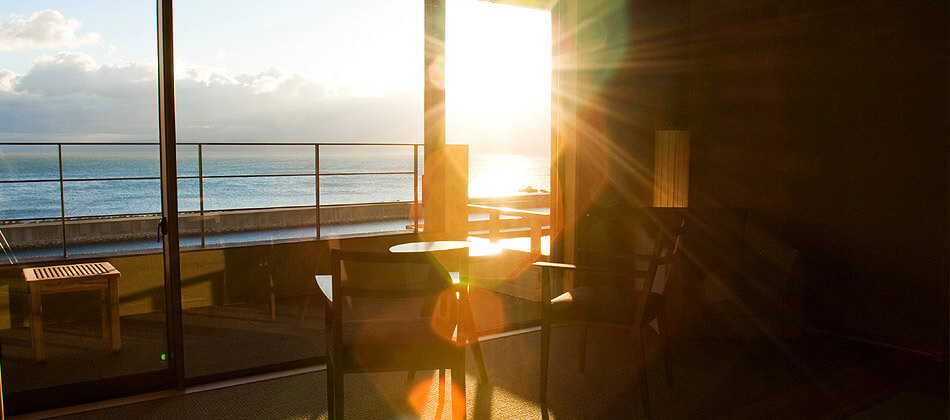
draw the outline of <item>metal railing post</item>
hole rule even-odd
[[[203,144],[198,144],[198,169],[199,191],[199,199],[200,231],[200,241],[202,249],[205,245],[205,237],[206,233],[205,222],[205,207],[204,198],[203,175]]]
[[[64,175],[63,164],[62,143],[57,145],[58,152],[59,174],[61,214],[62,243],[63,245],[63,258],[67,259],[67,246],[65,205],[64,188]]]
[[[413,193],[414,195],[412,211],[414,220],[413,221],[413,232],[418,234],[419,230],[419,225],[420,219],[419,215],[420,211],[419,198],[419,186],[418,145],[413,145]]]
[[[317,232],[317,239],[320,239],[321,234],[320,229],[320,144],[313,144],[313,205],[317,220],[314,224]]]

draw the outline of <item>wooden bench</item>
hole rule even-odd
[[[104,339],[112,339],[112,351],[120,351],[121,343],[119,321],[118,282],[120,272],[107,262],[88,263],[44,267],[26,268],[22,270],[28,287],[30,303],[30,321],[32,345],[35,360],[40,361],[45,360],[46,356],[43,338],[42,295],[49,294],[96,290],[100,290],[100,298],[102,333]]]

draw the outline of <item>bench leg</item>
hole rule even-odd
[[[100,310],[102,337],[104,339],[111,339],[111,329],[110,322],[111,324],[110,301],[110,294],[108,288],[100,290]]]
[[[31,340],[34,353],[34,359],[37,361],[42,361],[46,359],[46,356],[43,337],[43,329],[41,293],[38,287],[31,285],[29,292],[30,300],[30,318]]]
[[[119,311],[118,286],[118,278],[113,278],[109,280],[109,285],[108,289],[109,293],[109,305],[110,314],[109,319],[111,326],[112,350],[117,351],[121,350],[121,343]]]

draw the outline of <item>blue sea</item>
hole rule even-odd
[[[56,146],[34,146],[0,145],[0,181],[30,181],[26,182],[0,182],[0,220],[55,218],[65,213],[66,217],[98,216],[161,212],[158,147],[154,145],[118,146],[63,145],[62,151],[62,197],[60,189],[60,161]],[[179,211],[196,211],[200,210],[202,191],[205,211],[293,206],[313,206],[316,201],[314,147],[310,145],[292,146],[243,146],[203,145],[199,166],[198,146],[181,144],[178,148]],[[387,202],[412,202],[414,195],[412,146],[320,146],[319,191],[321,205]],[[515,195],[519,190],[528,187],[549,191],[549,166],[546,157],[508,154],[484,154],[472,153],[469,160],[470,196]],[[421,146],[419,152],[419,172],[423,171]],[[202,186],[197,178],[200,172],[204,178]],[[153,178],[119,180],[114,178]],[[388,172],[405,172],[398,174],[377,174]]]

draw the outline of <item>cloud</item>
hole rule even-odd
[[[66,19],[60,11],[50,9],[35,12],[27,19],[15,19],[6,23],[0,23],[0,51],[9,51],[27,49],[76,48],[82,46],[96,44],[101,42],[101,36],[93,31],[80,36],[75,33],[81,25],[77,19]]]
[[[51,140],[64,139],[155,138],[157,111],[157,91],[154,66],[132,63],[120,65],[101,65],[89,56],[80,52],[63,52],[53,56],[44,56],[36,60],[32,69],[27,74],[17,75],[8,70],[0,70],[0,139],[42,139]],[[4,81],[11,87],[3,90]]]
[[[414,92],[369,98],[340,96],[320,84],[296,74],[286,74],[275,68],[268,68],[256,74],[242,74],[231,77],[218,73],[199,73],[176,81],[178,139],[185,141],[225,140],[278,141],[386,141],[401,142],[420,141],[422,136],[422,92]]]
[[[12,71],[7,69],[0,69],[0,96],[5,92],[11,92],[14,88],[19,82],[19,75]]]
[[[175,84],[177,133],[180,141],[357,141],[403,142],[420,141],[422,137],[422,91],[373,97],[354,97],[328,90],[325,86],[299,75],[286,73],[276,68],[267,68],[255,74],[228,75],[219,70],[196,67],[179,70]],[[157,139],[157,84],[155,64],[129,63],[120,65],[100,64],[84,53],[72,51],[36,59],[30,71],[22,75],[0,68],[0,140],[56,140]]]

